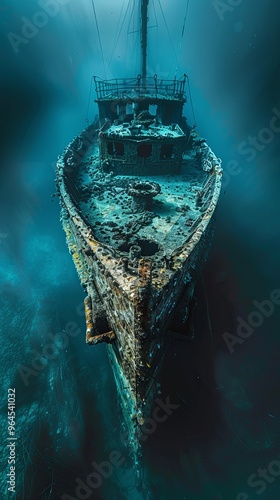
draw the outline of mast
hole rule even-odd
[[[147,87],[146,86],[147,68],[147,35],[148,13],[148,6],[149,0],[142,0],[141,3],[141,60],[142,70],[141,68],[142,82],[143,88]]]

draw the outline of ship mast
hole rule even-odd
[[[142,70],[141,68],[142,81],[142,85],[144,89],[146,88],[147,66],[147,35],[148,13],[148,6],[149,0],[142,0],[141,3],[141,62]]]

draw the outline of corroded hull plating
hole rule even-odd
[[[131,262],[129,258],[124,258],[122,251],[102,242],[96,237],[95,228],[87,221],[77,200],[79,196],[76,180],[78,171],[87,160],[95,147],[98,137],[97,131],[91,125],[71,142],[57,162],[57,183],[61,206],[61,218],[70,252],[75,264],[83,287],[87,295],[85,302],[86,324],[86,340],[88,344],[107,343],[125,421],[133,450],[137,455],[138,443],[138,436],[145,418],[149,416],[154,399],[158,392],[157,375],[161,361],[168,346],[171,333],[186,339],[191,336],[188,323],[190,314],[195,282],[207,258],[212,235],[212,222],[221,187],[221,171],[220,163],[206,143],[191,134],[187,143],[192,160],[199,157],[199,165],[204,168],[203,180],[196,194],[196,201],[200,208],[200,213],[192,224],[187,238],[167,257],[163,250],[160,259],[149,256],[139,256]],[[105,171],[101,164],[95,172]],[[90,163],[100,162],[96,157]],[[190,160],[185,164],[191,164]]]

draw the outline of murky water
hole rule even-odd
[[[19,52],[15,53],[7,33],[21,34],[23,16],[29,19],[40,9],[37,2],[3,1],[1,5],[1,53],[2,141],[0,239],[1,263],[1,428],[3,464],[1,468],[1,498],[35,499],[82,498],[113,500],[150,498],[188,500],[277,500],[280,494],[279,317],[280,307],[276,301],[261,312],[254,302],[272,301],[273,291],[279,288],[279,161],[279,45],[278,40],[279,6],[272,1],[242,2],[224,11],[222,19],[213,2],[191,1],[181,64],[192,78],[193,97],[199,130],[223,161],[226,173],[217,216],[215,239],[205,271],[197,286],[196,339],[194,343],[182,343],[174,339],[163,368],[161,401],[169,397],[174,407],[168,418],[153,429],[144,444],[143,491],[138,491],[127,448],[121,437],[123,432],[113,377],[104,346],[89,347],[84,344],[83,294],[60,226],[58,200],[50,197],[54,192],[54,160],[70,139],[84,127],[91,73],[104,76],[90,2],[64,4],[27,43],[18,45]],[[8,471],[7,424],[7,387],[16,387],[16,496],[8,493],[5,475]],[[102,7],[95,1],[101,32],[114,30],[122,3]],[[172,39],[179,45],[185,2],[178,2],[178,10],[165,1]],[[109,76],[128,75],[130,60],[125,49],[125,36],[117,47]],[[167,77],[170,67],[166,64],[169,42],[167,35],[152,63],[161,77]],[[110,58],[113,44],[103,36],[105,60]],[[91,473],[91,486],[83,490]],[[242,322],[243,338],[237,335]]]

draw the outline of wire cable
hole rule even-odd
[[[132,0],[129,0],[125,14],[123,20],[119,33],[117,37],[117,38],[114,49],[109,62],[109,68],[110,68],[112,61],[113,58],[116,50],[119,39],[122,31],[125,20],[128,12],[131,1]]]
[[[170,32],[167,23],[164,13],[163,8],[162,10],[161,0],[158,0],[158,1],[160,8],[164,21],[167,31],[171,45],[175,55],[175,61],[177,57],[176,49],[175,51],[174,45],[170,34]]]
[[[187,2],[185,14],[183,26],[182,31],[181,39],[180,43],[178,56],[177,63],[176,67],[175,76],[177,75],[178,68],[180,61],[182,50],[182,46],[184,35],[187,18],[190,1],[191,0],[187,0]]]
[[[195,115],[193,102],[192,97],[191,90],[190,86],[189,77],[187,77],[187,82],[189,94],[191,107],[193,116],[194,124],[193,123],[193,128],[194,130],[197,126]]]
[[[118,36],[118,32],[122,16],[124,7],[125,0],[123,0],[123,1],[120,14],[119,17],[117,26],[116,30],[115,37],[113,45],[112,52],[110,60],[112,59],[114,53],[115,47],[114,49]]]
[[[88,126],[89,124],[89,110],[91,101],[92,89],[94,77],[92,77],[91,80],[89,95],[87,107],[85,122],[86,122]]]
[[[94,5],[94,1],[92,0],[92,3],[94,14],[96,25],[98,36],[100,48],[101,54],[104,70],[105,78],[107,79],[106,69],[104,57],[101,40],[100,34],[97,17],[96,14],[95,6]]]

